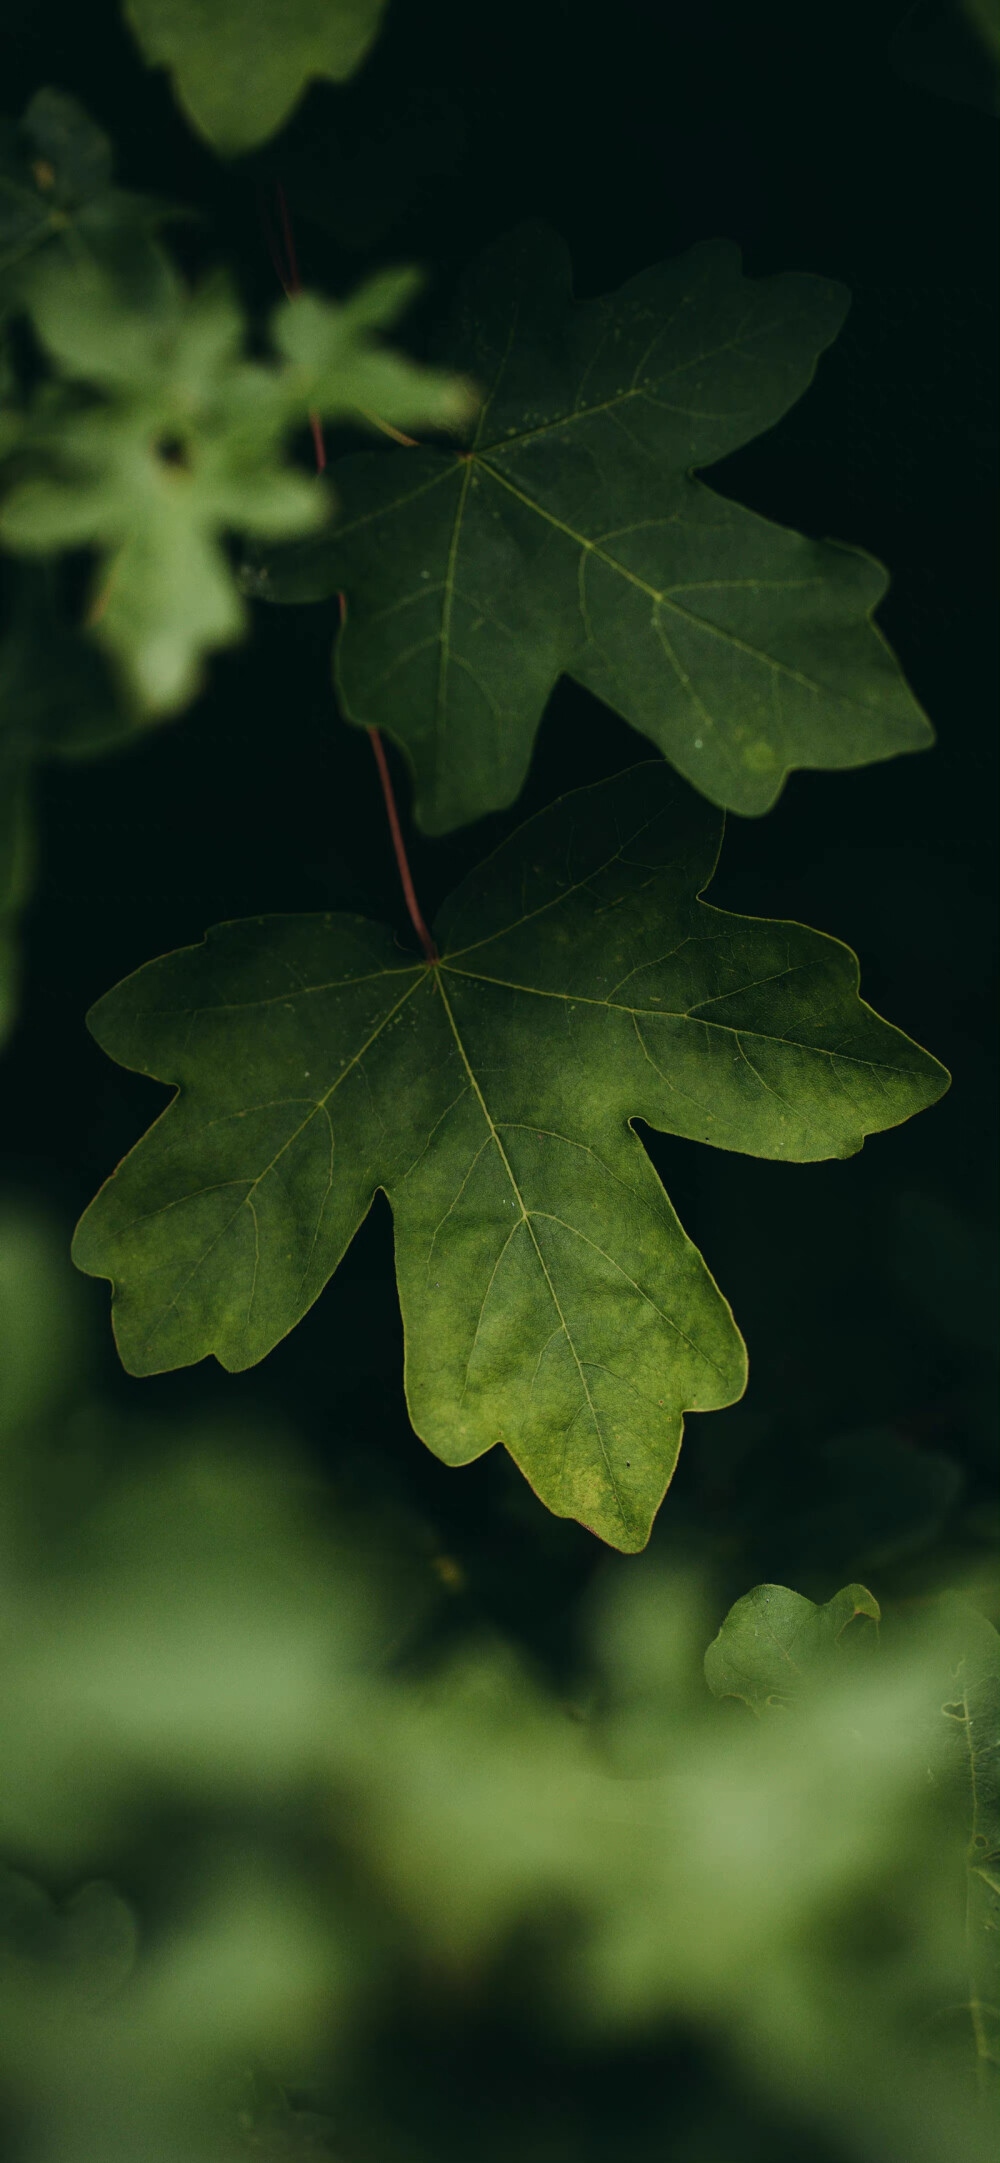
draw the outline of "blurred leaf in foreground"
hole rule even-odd
[[[955,1797],[966,1842],[967,1900],[966,1924],[969,1956],[969,2014],[976,2057],[1000,2067],[1000,1635],[970,1604],[956,1597],[941,1602],[941,1624],[936,1644],[943,1697],[931,1730],[935,1748],[934,1775]]]
[[[126,0],[126,13],[148,63],[170,68],[178,97],[196,127],[221,152],[235,154],[254,148],[285,122],[308,82],[316,76],[342,82],[357,70],[376,34],[386,0],[281,0],[280,6],[261,5],[261,0]]]
[[[120,665],[139,705],[155,714],[178,711],[198,688],[203,655],[240,637],[247,616],[223,544],[227,533],[288,537],[321,527],[331,508],[328,492],[286,458],[286,440],[310,410],[330,418],[376,411],[385,422],[447,428],[474,410],[473,394],[454,378],[407,361],[380,341],[412,295],[415,280],[409,271],[379,273],[341,306],[302,294],[276,308],[270,327],[277,358],[265,364],[246,357],[244,315],[226,278],[218,275],[193,293],[171,276],[155,305],[135,306],[94,263],[45,263],[30,280],[29,303],[33,324],[61,380],[38,393],[11,448],[15,471],[0,513],[0,542],[17,553],[48,555],[87,545],[101,554],[90,610],[95,635]]]
[[[789,1647],[807,1683],[783,1718],[730,1719],[698,1685],[699,1590],[620,1568],[614,1597],[595,1617],[592,1657],[608,1698],[630,1701],[642,1778],[608,1762],[605,1727],[532,1678],[504,1643],[466,1640],[458,1656],[433,1656],[411,1606],[402,1633],[386,1623],[401,1572],[379,1529],[337,1519],[277,1440],[228,1452],[188,1419],[182,1441],[162,1431],[151,1459],[138,1431],[76,1516],[29,1539],[2,1495],[2,1844],[20,1872],[69,1884],[99,1871],[140,1888],[125,1917],[116,1895],[58,1902],[64,1920],[92,1908],[86,2005],[57,1960],[29,1993],[0,1959],[0,2075],[40,2163],[219,2163],[242,2138],[233,2096],[258,2062],[300,2110],[313,2096],[338,2137],[337,2100],[365,2065],[373,2124],[388,2091],[393,2006],[420,2002],[430,2045],[484,2014],[502,2025],[510,1988],[550,2052],[605,2053],[609,2079],[622,2080],[635,2037],[693,2035],[727,2065],[850,2163],[988,2163],[994,2134],[938,2016],[969,1998],[963,1863],[968,1850],[985,1895],[995,1833],[995,1761],[988,1752],[991,1643],[939,1609],[877,1659],[847,1656],[855,1630],[873,1631],[876,1601],[856,1587],[821,1609],[773,1587],[765,1639],[750,1632],[740,1694],[773,1697],[771,1662],[785,1683]],[[46,1442],[41,1394],[21,1385],[35,1475],[44,1493],[61,1445],[57,1407]],[[297,2145],[327,2127],[288,2123],[280,2097],[251,2114],[245,2146]],[[0,1480],[25,1478],[13,1431],[0,1452]],[[25,1299],[44,1282],[22,1241]],[[430,1546],[421,1549],[426,1598],[436,1596]],[[427,2153],[403,2121],[397,2153]],[[721,1634],[747,1638],[739,1607]],[[57,1348],[42,1332],[37,1357],[51,1365]],[[639,2163],[624,2134],[614,2158]]]

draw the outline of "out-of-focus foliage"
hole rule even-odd
[[[70,261],[82,259],[103,261],[140,291],[156,280],[158,260],[151,236],[166,215],[177,215],[167,205],[114,186],[111,143],[74,98],[49,86],[35,93],[18,125],[5,118],[0,124],[0,309],[10,306],[22,287],[25,270],[43,249]]]
[[[375,38],[386,0],[280,0],[280,4],[261,4],[261,0],[125,0],[125,11],[148,63],[170,68],[178,97],[194,125],[219,151],[232,154],[247,151],[263,141],[284,123],[309,81],[317,76],[341,83],[355,72]]]
[[[387,421],[443,428],[465,417],[475,402],[466,386],[384,350],[378,340],[414,292],[409,272],[378,275],[341,306],[304,294],[274,310],[270,328],[276,359],[263,364],[246,357],[244,314],[227,279],[218,275],[192,293],[165,268],[159,292],[137,304],[101,265],[47,260],[30,280],[30,318],[57,374],[7,427],[13,473],[0,514],[0,541],[17,552],[45,555],[89,545],[100,552],[89,617],[96,636],[120,665],[139,707],[154,713],[173,713],[198,690],[203,654],[241,636],[247,615],[222,544],[227,532],[284,537],[318,528],[331,513],[330,496],[286,459],[287,440],[309,410],[341,419],[374,409]]]
[[[462,2152],[445,2107],[433,2140],[392,2084],[399,2009],[420,1999],[432,2052],[485,2009],[502,2022],[510,2000],[553,2058],[602,2055],[622,2089],[613,2146],[574,2136],[543,2151],[563,2163],[667,2153],[686,2163],[742,2152],[741,2084],[750,2081],[763,2109],[793,2114],[802,2151],[902,2163],[987,2163],[993,2130],[970,2063],[990,2078],[991,2015],[980,2005],[996,1913],[986,1907],[996,1842],[995,1633],[963,1602],[884,1617],[881,1646],[850,1659],[851,1628],[792,1703],[757,1720],[711,1700],[700,1671],[718,1611],[700,1575],[615,1564],[596,1588],[577,1683],[559,1692],[489,1633],[434,1649],[447,1593],[425,1534],[334,1508],[280,1435],[226,1433],[191,1417],[177,1435],[125,1421],[87,1389],[87,1349],[57,1249],[34,1220],[8,1213],[0,1233],[5,1388],[0,1462],[3,1611],[0,1959],[0,2080],[11,2156],[58,2163],[193,2163],[254,2153],[430,2162]],[[639,2037],[703,2043],[714,2065],[700,2105],[677,2121],[665,2086],[655,2152],[630,2117],[628,2055]],[[766,1593],[820,1641],[865,1603],[851,1587],[821,1616],[784,1588],[760,1588],[724,1622],[720,1643],[741,1641],[744,1676],[760,1653],[744,1626]],[[482,2132],[481,2156],[544,2153],[516,2116]],[[985,1900],[966,1942],[965,1859]],[[768,1645],[755,1690],[770,1697]]]
[[[966,1834],[967,1906],[966,1924],[970,1966],[969,2003],[978,2055],[1000,2066],[1000,1680],[997,1633],[986,1619],[954,1599],[943,1601],[935,1642],[940,1707],[928,1717],[934,1731],[932,1776],[962,1798]]]
[[[309,414],[448,429],[468,418],[476,400],[469,386],[393,351],[382,337],[411,299],[419,281],[407,270],[381,272],[340,305],[305,293],[272,311],[269,360],[249,358],[246,315],[228,279],[217,275],[191,291],[155,237],[171,206],[114,186],[109,140],[72,97],[48,88],[33,97],[18,127],[5,122],[0,147],[0,545],[27,560],[11,566],[0,634],[0,1037],[14,1018],[17,974],[16,917],[30,886],[32,846],[28,797],[32,766],[41,758],[88,756],[186,704],[200,688],[206,654],[241,637],[248,613],[227,555],[230,534],[284,536],[317,530],[336,513],[335,498],[291,457],[290,440]],[[81,550],[93,565],[88,599],[79,605]]]
[[[759,1585],[735,1604],[705,1656],[705,1678],[715,1697],[740,1697],[754,1713],[793,1702],[827,1673],[831,1658],[851,1624],[863,1618],[877,1626],[881,1618],[878,1603],[863,1585],[850,1585],[821,1606],[780,1585]]]

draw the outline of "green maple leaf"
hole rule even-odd
[[[344,714],[361,726],[377,725],[403,746],[416,777],[418,822],[437,833],[512,802],[521,788],[542,711],[560,673],[569,673],[642,731],[711,801],[749,815],[770,808],[792,767],[851,767],[928,744],[931,731],[870,615],[887,587],[883,568],[859,550],[803,538],[712,492],[692,475],[772,426],[809,385],[819,353],[836,337],[849,299],[843,287],[803,274],[744,280],[735,246],[715,241],[637,275],[615,295],[573,306],[567,250],[545,227],[528,226],[499,243],[472,270],[442,349],[487,389],[481,413],[460,454],[429,448],[350,455],[335,467],[343,518],[328,541],[248,573],[248,590],[278,600],[346,593],[346,617],[336,645],[335,678]]]
[[[42,249],[98,259],[134,281],[141,293],[157,282],[160,261],[151,237],[156,226],[178,212],[166,204],[114,187],[111,144],[75,99],[53,88],[43,88],[32,98],[18,127],[0,122],[0,281],[9,299],[18,296],[23,271]]]
[[[310,408],[330,417],[376,409],[384,419],[447,426],[465,417],[474,403],[467,386],[383,348],[378,336],[412,295],[415,278],[407,271],[382,273],[341,306],[304,294],[277,307],[270,330],[281,361],[268,365],[244,357],[244,317],[226,280],[218,277],[193,294],[170,276],[153,305],[136,306],[95,263],[44,263],[30,281],[33,325],[63,378],[47,385],[8,446],[8,459],[23,467],[0,511],[0,540],[17,552],[47,554],[88,543],[102,552],[92,610],[95,635],[119,663],[140,706],[154,713],[174,712],[197,691],[204,654],[241,636],[247,613],[222,542],[229,531],[276,536],[315,530],[330,513],[330,496],[286,459],[285,441]]]
[[[860,1618],[877,1626],[881,1618],[879,1604],[865,1586],[856,1583],[843,1588],[822,1606],[779,1584],[758,1585],[734,1604],[705,1655],[705,1678],[714,1696],[741,1698],[755,1714],[796,1701],[825,1677],[831,1660],[850,1626]]]
[[[129,1372],[152,1373],[214,1355],[231,1371],[253,1365],[279,1341],[318,1297],[380,1188],[393,1208],[410,1417],[442,1460],[457,1466],[502,1441],[545,1503],[626,1551],[642,1547],[677,1460],[684,1410],[727,1405],[744,1387],[745,1353],[728,1306],[680,1225],[632,1123],[787,1161],[846,1155],[941,1094],[945,1071],[858,999],[856,959],[836,941],[796,925],[727,915],[695,899],[715,869],[722,821],[658,761],[568,796],[524,827],[459,888],[438,923],[439,965],[408,957],[384,927],[347,915],[262,918],[215,928],[201,945],[150,963],[99,1002],[88,1021],[99,1042],[119,1063],[178,1085],[177,1099],[106,1185],[78,1226],[73,1254],[81,1269],[113,1279],[117,1344]]]
[[[948,1595],[934,1603],[929,1615],[903,1623],[903,1638],[912,1637],[923,1677],[923,1701],[916,1704],[918,1746],[926,1749],[926,1780],[940,1795],[964,1853],[966,1946],[969,1965],[969,1998],[953,2010],[967,2019],[975,2057],[1000,2065],[1000,2006],[997,1987],[996,1949],[1000,1920],[1000,1639],[991,1623],[961,1598]],[[734,1603],[704,1658],[705,1679],[714,1696],[740,1698],[758,1717],[799,1702],[820,1691],[843,1661],[845,1643],[865,1655],[876,1639],[881,1616],[878,1602],[863,1584],[850,1584],[821,1606],[780,1585],[762,1584]]]
[[[179,100],[198,130],[219,150],[233,155],[254,148],[283,124],[313,76],[343,81],[355,73],[376,35],[385,0],[281,0],[280,6],[261,5],[261,0],[126,0],[125,11],[148,63],[170,68]]]

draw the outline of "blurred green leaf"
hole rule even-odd
[[[967,1894],[966,1920],[970,1988],[968,2012],[976,2057],[1000,2067],[1000,1689],[1000,1635],[967,1601],[953,1597],[940,1602],[941,1621],[936,1639],[937,1675],[944,1696],[931,1725],[933,1776],[956,1794],[959,1820],[966,1850]]]
[[[137,1887],[128,1900],[105,1885],[55,1900],[19,1877],[0,1880],[11,1928],[0,1932],[0,2090],[41,2163],[227,2163],[238,2155],[421,2156],[406,2095],[400,2141],[382,2137],[379,2103],[392,2078],[392,2006],[420,2002],[422,2048],[461,2044],[463,2016],[500,2023],[511,1987],[542,2051],[606,2052],[609,2080],[623,2077],[635,2042],[697,2037],[711,2053],[713,2093],[743,2067],[778,2111],[791,2110],[806,2148],[867,2162],[911,2163],[989,2163],[994,2133],[944,2036],[948,2007],[968,1997],[963,1848],[980,1873],[996,1827],[987,1644],[938,1606],[878,1661],[844,1657],[846,1615],[874,1605],[853,1587],[793,1641],[809,1672],[794,1720],[730,1721],[698,1686],[698,1584],[630,1563],[592,1614],[592,1656],[610,1694],[649,1729],[641,1778],[606,1760],[605,1724],[568,1705],[495,1639],[393,1667],[379,1603],[400,1572],[377,1527],[340,1522],[276,1438],[228,1450],[188,1420],[183,1435],[162,1430],[154,1459],[125,1434],[115,1471],[81,1509],[71,1535],[30,1542],[1,1506],[3,1842],[67,1885],[95,1866]],[[45,1312],[47,1264],[12,1235],[8,1280],[20,1275],[23,1309]],[[359,2072],[369,2107],[341,2144],[339,2102]],[[49,1486],[60,1448],[57,1423],[33,1439],[40,1486]],[[33,1340],[40,1365],[62,1361],[59,1326]],[[680,2127],[669,2134],[680,2163],[705,2163]],[[961,1851],[941,1833],[963,1824]]]
[[[630,1122],[787,1162],[845,1155],[938,1097],[947,1079],[936,1063],[859,1001],[855,957],[834,941],[798,926],[727,915],[695,900],[713,874],[721,836],[718,816],[657,762],[565,798],[528,824],[473,873],[441,913],[439,962],[409,961],[383,927],[345,916],[258,919],[214,929],[203,944],[151,963],[105,997],[88,1019],[97,1041],[122,1064],[181,1086],[175,1104],[107,1184],[79,1225],[73,1254],[81,1268],[114,1281],[117,1346],[130,1373],[155,1373],[214,1354],[233,1371],[259,1361],[310,1308],[382,1187],[394,1209],[397,1271],[407,1342],[406,1386],[413,1424],[444,1462],[465,1465],[502,1440],[546,1505],[629,1553],[643,1546],[677,1460],[684,1411],[732,1403],[745,1383],[744,1350],[727,1305],[677,1220]]]
[[[96,1881],[84,1885],[60,1906],[25,1875],[0,1866],[0,1997],[15,1992],[42,1993],[52,1984],[82,2005],[98,2005],[118,1991],[134,1967],[137,1945],[136,1921],[130,1908],[112,1886]]]
[[[335,677],[344,714],[359,726],[380,726],[403,747],[415,776],[417,822],[437,834],[511,803],[522,786],[541,716],[560,673],[567,672],[639,729],[714,803],[754,815],[769,809],[793,767],[852,767],[927,745],[931,731],[871,616],[887,588],[884,570],[860,550],[804,539],[713,493],[692,476],[772,426],[809,387],[819,355],[837,336],[849,299],[841,285],[800,274],[744,280],[735,247],[715,241],[633,277],[617,294],[573,305],[567,249],[545,226],[527,225],[490,248],[469,273],[442,349],[487,388],[486,401],[459,454],[431,448],[352,455],[335,466],[345,516],[329,538],[257,568],[253,588],[266,598],[300,600],[341,589],[347,608],[336,646]]]
[[[112,179],[112,152],[108,139],[74,98],[53,88],[43,88],[32,98],[19,125],[0,122],[0,293],[9,303],[22,297],[24,270],[41,250],[55,248],[69,259],[95,259],[132,285],[137,299],[148,295],[158,282],[160,258],[151,241],[154,230],[166,217],[178,215],[171,206],[114,187]]]
[[[852,1623],[861,1618],[878,1625],[881,1611],[873,1595],[862,1585],[847,1586],[821,1606],[780,1585],[760,1585],[738,1601],[730,1611],[705,1655],[705,1678],[714,1696],[741,1698],[755,1714],[796,1701],[822,1676],[833,1652]]]
[[[82,1324],[80,1287],[69,1265],[61,1232],[35,1208],[6,1200],[0,1209],[0,1497],[10,1473],[12,1440],[20,1433],[32,1432],[32,1447],[38,1447],[37,1422],[52,1418],[65,1401],[79,1395],[85,1383],[88,1346]],[[0,1513],[9,1515],[10,1499],[0,1499]]]
[[[244,357],[244,317],[227,279],[218,276],[192,294],[173,278],[155,305],[133,306],[110,277],[91,263],[45,265],[30,281],[31,320],[62,378],[55,392],[42,392],[21,425],[16,474],[0,512],[0,540],[14,551],[43,555],[88,545],[101,551],[90,616],[95,636],[119,664],[140,707],[155,714],[178,711],[197,691],[204,654],[241,636],[246,614],[223,545],[226,533],[293,534],[323,525],[331,505],[321,486],[286,461],[285,441],[311,408],[325,416],[355,414],[370,402],[384,417],[446,427],[466,415],[473,401],[467,387],[382,349],[377,337],[413,292],[411,273],[381,274],[341,306],[303,295],[275,311],[271,332],[281,363],[255,363]]]
[[[286,121],[308,83],[317,76],[341,83],[357,70],[375,37],[386,0],[282,0],[279,9],[262,6],[259,0],[125,0],[125,12],[149,65],[169,67],[180,102],[199,131],[221,152],[238,155],[262,142]]]

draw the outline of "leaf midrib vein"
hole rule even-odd
[[[473,465],[472,457],[468,456],[464,463],[464,471],[453,523],[443,589],[439,651],[437,714],[439,721],[445,710],[448,668],[451,657],[451,623],[455,593],[455,583],[462,524]]]
[[[595,540],[583,535],[514,484],[487,459],[476,453],[475,462],[526,507],[566,537],[585,554],[596,558],[658,606],[666,608],[696,628],[813,693],[823,696],[825,687],[800,670],[757,648],[731,630],[692,610],[682,606],[672,597],[675,590],[690,590],[686,587],[659,589],[629,570]],[[865,701],[842,694],[847,704],[864,707]]]
[[[499,452],[608,411],[613,411],[632,400],[643,399],[666,410],[679,412],[693,418],[731,419],[735,413],[745,413],[747,408],[728,406],[715,413],[704,409],[675,407],[657,395],[662,387],[686,372],[727,353],[748,352],[750,342],[738,334],[719,345],[685,359],[657,378],[655,387],[634,380],[655,346],[667,333],[676,314],[672,318],[658,329],[636,366],[629,387],[593,405],[574,406],[567,412],[539,425],[496,440],[484,448],[488,452]],[[758,338],[784,328],[784,322],[778,321],[756,327],[752,336]],[[609,319],[581,380],[585,381],[612,324]],[[492,402],[503,371],[501,367],[482,413],[483,420]],[[508,358],[513,335],[513,326],[503,366]],[[706,457],[704,464],[716,462]]]
[[[630,1529],[622,1504],[612,1465],[581,1361],[564,1315],[558,1295],[510,1162],[469,1059],[438,969],[438,987],[458,1051],[500,1157],[533,1246],[560,1324],[573,1358],[604,1462],[611,1490],[623,1529],[628,1533]],[[504,1252],[513,1234],[514,1227],[505,1244]]]
[[[856,1054],[833,1050],[742,1026],[728,1025],[713,1019],[704,1019],[697,1007],[687,1010],[659,1007],[633,1007],[617,1001],[597,999],[581,993],[569,994],[489,976],[479,971],[455,968],[450,957],[444,957],[439,966],[472,981],[537,997],[552,999],[572,1005],[596,1006],[603,1011],[619,1011],[644,1018],[692,1022],[730,1035],[748,1037],[756,1041],[784,1045],[807,1053],[894,1074],[908,1074],[909,1069],[896,1067],[885,1061],[866,1059]],[[737,997],[756,986],[746,986],[724,997]]]

